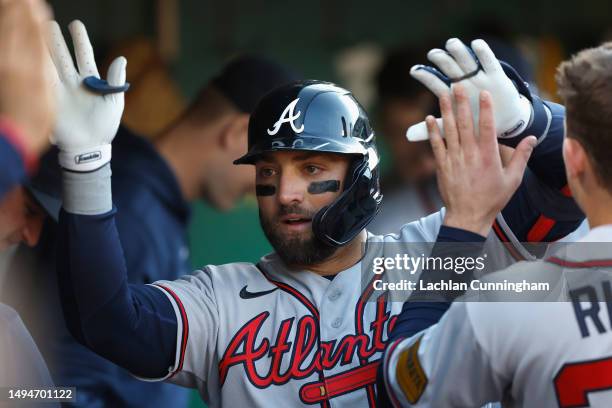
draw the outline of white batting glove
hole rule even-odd
[[[71,56],[58,24],[54,21],[49,24],[49,47],[52,60],[56,69],[55,82],[58,115],[51,142],[60,148],[59,159],[60,165],[65,169],[77,172],[88,172],[100,168],[111,160],[111,144],[119,125],[124,106],[124,92],[102,94],[93,91],[84,85],[83,80],[88,77],[99,77],[92,47],[85,27],[82,22],[75,20],[69,26],[73,43],[78,71],[75,67]],[[118,57],[111,64],[107,73],[108,86],[120,87],[125,85],[127,60],[123,57]]]
[[[520,94],[485,41],[481,40],[474,40],[471,44],[473,54],[462,41],[454,37],[446,42],[446,51],[439,49],[433,49],[427,54],[428,59],[438,67],[439,71],[432,67],[417,65],[411,68],[410,74],[424,85],[438,97],[445,94],[452,96],[451,89],[456,84],[461,84],[469,95],[471,108],[474,115],[474,123],[478,123],[479,107],[479,95],[481,91],[486,90],[491,94],[493,102],[496,131],[499,139],[510,138],[518,135],[526,129],[532,116],[532,108],[530,100]],[[429,139],[425,121],[409,127],[406,134],[409,141],[420,141]],[[438,125],[442,130],[442,119],[437,119]]]

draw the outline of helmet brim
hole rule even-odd
[[[350,154],[365,155],[368,151],[363,145],[348,138],[346,143],[331,139],[325,139],[318,137],[300,135],[300,138],[283,138],[266,141],[255,146],[243,156],[233,162],[235,164],[254,164],[260,158],[262,154],[283,151],[306,151],[314,153],[324,152],[325,153]]]

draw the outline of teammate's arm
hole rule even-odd
[[[445,247],[461,256],[466,256],[465,252],[478,254],[482,247],[497,213],[504,207],[521,181],[521,177],[535,145],[535,139],[530,137],[521,141],[509,161],[505,166],[497,154],[498,146],[495,132],[494,107],[490,94],[486,92],[479,95],[480,115],[478,124],[473,123],[472,113],[467,92],[463,87],[458,87],[453,90],[455,108],[451,104],[451,99],[444,94],[440,99],[440,106],[446,132],[446,142],[442,141],[439,128],[433,118],[427,118],[431,144],[436,162],[440,191],[446,207],[444,222],[439,231],[434,251],[438,248],[445,249],[444,243],[454,243]],[[411,295],[411,301],[406,303],[390,338],[410,336],[436,322],[444,312],[453,298],[445,294],[436,301],[444,301],[440,304],[422,304],[413,302],[416,298]],[[421,275],[421,279],[446,280],[453,277],[443,277],[439,279],[436,271],[424,271]]]
[[[382,363],[384,384],[379,383],[379,392],[388,396],[390,404],[396,407],[429,407],[448,406],[451,400],[453,406],[468,407],[480,407],[488,402],[499,401],[509,379],[493,367],[489,355],[477,337],[469,313],[470,304],[463,302],[453,303],[448,311],[437,324],[409,338],[400,338],[388,344]]]
[[[481,40],[473,41],[470,49],[457,38],[446,41],[446,50],[432,49],[427,56],[440,70],[429,66],[418,65],[412,68],[411,74],[438,96],[447,95],[458,84],[464,86],[470,98],[475,121],[479,116],[477,99],[480,91],[487,90],[491,93],[495,108],[496,133],[500,143],[514,148],[521,140],[530,135],[537,136],[538,143],[529,161],[527,170],[520,187],[502,212],[503,219],[497,221],[495,230],[498,235],[505,233],[514,235],[519,242],[538,241],[553,241],[573,231],[585,217],[569,193],[562,160],[563,122],[566,110],[560,105],[541,100],[509,65],[498,61],[486,43]],[[428,138],[424,121],[410,128],[407,133],[409,140],[423,140]]]
[[[54,139],[60,150],[59,158],[63,171],[63,209],[60,216],[57,267],[63,309],[68,327],[77,340],[97,353],[139,376],[151,378],[166,378],[176,358],[177,321],[173,306],[161,290],[152,286],[128,285],[126,267],[119,237],[115,224],[111,192],[110,145],[118,126],[123,109],[126,60],[118,57],[111,65],[107,75],[108,84],[115,91],[109,94],[100,95],[85,88],[83,80],[87,76],[99,77],[85,28],[78,20],[70,25],[79,71],[75,68],[57,22],[51,25],[50,48],[58,79],[57,96],[61,114],[54,130]]]
[[[427,314],[423,316],[423,305],[412,301],[406,302],[393,330],[383,358],[382,374],[384,381],[378,376],[381,406],[391,403],[396,406],[437,406],[450,399],[458,406],[478,406],[497,399],[504,382],[490,366],[488,357],[480,345],[471,326],[465,303],[450,304],[450,300],[442,293],[441,302],[434,307],[426,305]],[[483,243],[497,214],[506,204],[518,186],[536,141],[533,137],[521,140],[509,162],[504,165],[499,156],[494,117],[494,105],[489,93],[483,91],[479,96],[479,124],[473,123],[469,100],[463,87],[458,86],[453,91],[456,115],[448,95],[441,96],[440,105],[447,141],[442,140],[439,128],[433,118],[426,118],[435,159],[441,193],[447,210],[437,241]],[[464,383],[459,380],[470,370],[485,374],[483,381]],[[462,359],[443,358],[451,353],[461,353]],[[463,245],[459,245],[459,251],[463,251]]]

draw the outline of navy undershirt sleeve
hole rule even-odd
[[[451,301],[423,301],[409,300],[403,304],[402,312],[398,316],[395,326],[389,336],[389,343],[398,338],[403,338],[410,337],[434,324],[436,324],[451,305]],[[466,249],[472,254],[477,254],[483,247],[485,241],[485,237],[469,231],[442,225],[437,238],[437,243],[469,243],[469,247],[462,245],[457,248],[455,255],[466,256]],[[435,247],[432,252],[432,256],[441,256],[440,250]],[[451,246],[446,245],[443,250],[447,253]],[[424,275],[432,271],[424,271]],[[444,257],[452,254],[444,254]]]
[[[93,216],[69,214],[63,210],[60,215],[57,266],[59,285],[65,319],[71,333],[78,341],[98,354],[138,376],[149,378],[158,378],[166,376],[170,367],[174,364],[177,334],[177,320],[171,303],[162,291],[152,286],[128,284],[124,257],[114,220],[116,209],[107,213]]]
[[[561,238],[575,230],[584,219],[584,214],[569,193],[562,154],[562,147],[564,135],[564,127],[565,107],[551,102],[545,101],[544,105],[551,111],[551,121],[547,133],[532,153],[522,183],[502,212],[505,222],[519,241],[524,242],[552,242]]]
[[[548,108],[551,114],[551,120],[549,128],[546,135],[534,150],[528,162],[528,166],[535,175],[542,181],[550,186],[560,190],[567,184],[566,176],[562,154],[562,146],[564,135],[564,128],[565,108],[561,105],[548,101],[544,101],[544,105]]]

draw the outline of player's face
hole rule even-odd
[[[281,258],[289,265],[312,265],[327,259],[335,249],[325,245],[314,237],[312,230],[312,219],[319,210],[333,202],[341,193],[350,162],[347,156],[334,154],[291,151],[289,152],[277,152],[266,155],[256,163],[256,185],[261,225],[268,239]]]
[[[10,246],[22,242],[30,246],[34,246],[38,243],[46,214],[27,193],[22,187],[18,187],[7,193],[0,203],[0,252]]]

